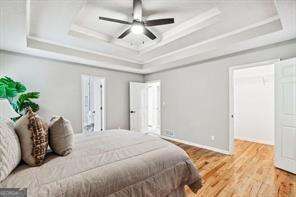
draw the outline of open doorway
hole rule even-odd
[[[254,64],[232,67],[229,69],[230,83],[230,131],[229,152],[233,154],[234,148],[234,140],[241,140],[271,145],[274,145],[275,127],[274,120],[275,106],[274,83],[274,63],[279,60],[273,60],[271,61],[263,62]]]
[[[268,65],[248,68],[238,69],[233,72],[234,85],[234,137],[235,139],[248,141],[272,145],[274,145],[274,64]]]
[[[105,79],[103,78],[98,77],[89,75],[83,75],[81,76],[82,88],[82,129],[84,133],[89,133],[106,130],[105,129],[105,109],[104,105],[105,101]]]
[[[161,109],[160,105],[161,101],[161,81],[152,81],[144,83],[134,82],[130,82],[130,130],[135,131],[152,134],[159,135],[161,134]]]

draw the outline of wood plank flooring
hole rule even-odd
[[[186,151],[198,169],[203,179],[203,186],[196,195],[186,188],[186,192],[187,196],[202,196],[209,197],[214,196],[229,197],[233,196],[242,197],[251,197],[255,196],[266,197],[275,197],[279,196],[296,197],[296,175],[287,172],[274,167],[273,162],[274,155],[273,146],[237,140],[235,142],[235,154],[231,156],[225,155],[211,151],[187,145],[174,142],[176,144]]]

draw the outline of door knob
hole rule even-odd
[[[136,112],[131,110],[130,112],[131,114]]]

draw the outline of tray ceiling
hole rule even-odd
[[[255,40],[245,47],[245,43],[255,39],[270,38],[260,44],[264,45],[289,39],[296,37],[296,14],[293,10],[296,6],[295,1],[281,1],[267,0],[247,1],[243,0],[231,1],[213,0],[209,1],[183,0],[143,0],[143,14],[146,19],[154,19],[170,17],[175,17],[175,24],[148,28],[159,37],[154,42],[142,35],[131,34],[121,40],[116,39],[128,26],[99,20],[99,16],[109,17],[132,21],[132,0],[96,0],[82,1],[72,0],[62,1],[42,0],[10,1],[0,2],[4,15],[15,15],[11,18],[17,20],[21,15],[25,15],[24,30],[9,24],[7,18],[3,19],[5,24],[12,29],[17,28],[24,33],[26,48],[17,47],[12,44],[0,43],[2,49],[16,48],[20,51],[36,54],[41,51],[46,56],[102,67],[138,73],[148,73],[185,65],[231,51],[235,52],[245,49],[259,46]],[[17,5],[22,13],[14,13],[13,8]],[[239,49],[239,45],[244,46]]]

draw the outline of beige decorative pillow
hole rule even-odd
[[[20,143],[18,138],[12,126],[7,124],[11,124],[11,122],[1,121],[0,119],[0,182],[4,180],[16,167],[19,163],[21,159],[21,152]]]
[[[48,143],[48,131],[46,126],[42,120],[30,109],[29,109],[26,115],[25,115],[18,120],[15,125],[15,129],[18,136],[20,140],[22,156],[22,158],[24,162],[31,166],[37,166],[42,165],[45,156],[47,151]]]
[[[49,144],[52,150],[57,154],[63,156],[70,154],[73,148],[74,134],[70,121],[65,119],[62,117],[53,117],[51,120],[49,127]]]

